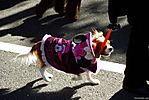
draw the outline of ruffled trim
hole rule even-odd
[[[93,48],[91,44],[92,44],[92,38],[91,40],[92,36],[92,33],[90,31],[88,34],[87,32],[87,37],[88,39],[86,41],[87,45],[90,47],[92,55],[93,55],[93,58],[92,63],[95,63],[96,61],[95,53],[94,52]],[[88,35],[89,33],[89,37]]]
[[[47,35],[47,33],[43,38],[41,42],[41,46],[40,47],[42,59],[45,63],[46,65],[51,66],[48,62],[45,55],[45,47],[44,49],[45,42],[49,37],[53,37],[51,35]]]

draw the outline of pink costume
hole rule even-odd
[[[86,39],[80,43],[75,43],[71,40],[67,40],[62,38],[53,37],[50,35],[45,35],[42,40],[42,44],[40,50],[41,48],[42,54],[42,56],[43,60],[47,66],[51,65],[53,67],[61,71],[63,71],[67,73],[75,74],[79,74],[84,72],[85,71],[81,68],[85,68],[89,70],[94,73],[96,72],[97,68],[97,64],[95,56],[92,48],[92,44],[91,37],[92,33],[90,32],[85,35]]]

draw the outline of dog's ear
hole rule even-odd
[[[86,40],[86,36],[82,34],[80,34],[73,37],[73,42],[77,44],[78,44]]]
[[[91,31],[93,35],[97,33],[98,31],[93,27],[91,27]]]
[[[99,37],[103,35],[103,32],[102,31],[98,31],[93,27],[92,26],[91,30],[93,37],[97,38],[98,37]]]
[[[97,40],[95,39],[99,39],[98,38],[103,36],[103,32],[101,31],[93,35],[92,36],[92,41]]]

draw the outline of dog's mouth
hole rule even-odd
[[[101,53],[101,56],[108,57],[112,54],[110,53]]]
[[[107,57],[111,55],[111,54],[114,50],[112,46],[108,47],[107,46],[102,50],[104,51],[100,54],[103,56],[106,56]]]

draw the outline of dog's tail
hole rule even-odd
[[[31,51],[25,54],[19,54],[12,60],[16,62],[16,61],[21,63],[22,64],[28,65],[35,64],[37,63],[37,59],[33,54]]]
[[[32,64],[37,65],[37,61],[38,59],[36,55],[34,53],[35,51],[39,51],[40,47],[40,43],[38,43],[34,45],[28,53],[24,54],[19,54],[12,60],[14,61],[21,62],[21,64],[30,65]]]

